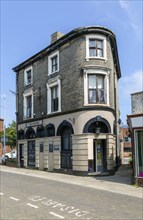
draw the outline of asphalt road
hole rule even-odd
[[[60,219],[116,219],[114,220],[123,219],[133,220],[136,219],[143,219],[143,203],[142,199],[131,196],[124,195],[110,192],[77,185],[64,183],[45,179],[12,173],[0,172],[1,181],[0,196],[1,207],[0,218],[2,220],[30,220],[32,219],[37,220]]]

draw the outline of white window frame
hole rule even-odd
[[[52,79],[48,81],[47,85],[46,83],[47,89],[47,114],[51,114],[59,112],[61,112],[61,80],[59,76],[57,77]],[[57,86],[58,86],[58,111],[52,112],[51,109],[51,88],[53,87]]]
[[[33,84],[33,67],[31,66],[27,68],[24,70],[24,86],[31,85]],[[30,69],[31,71],[31,81],[32,82],[28,83],[27,73]]]
[[[101,35],[96,34],[94,35],[87,35],[86,38],[86,61],[89,61],[91,59],[100,59],[108,61],[107,60],[107,45],[106,47],[107,42],[106,37]],[[93,56],[89,56],[89,40],[91,39],[95,39],[104,41],[103,42],[103,57]]]
[[[59,51],[57,51],[48,56],[48,75],[50,75],[54,73],[59,72]],[[54,57],[57,56],[57,70],[53,72],[52,71],[52,58]]]
[[[32,105],[31,114],[31,118],[33,118],[34,104],[33,91],[31,88],[30,90],[26,90],[23,94],[23,114],[24,112],[23,118],[26,119],[30,119],[28,118],[27,117],[27,98],[28,96],[32,96]]]
[[[84,106],[102,105],[109,105],[109,72],[110,74],[109,70],[99,69],[91,69],[93,68],[84,70]],[[106,98],[107,102],[105,103],[88,103],[88,76],[89,74],[92,75],[90,74],[97,75],[95,74],[99,75],[100,75],[100,74],[105,76],[105,82],[103,83],[106,83],[106,96],[107,94]]]

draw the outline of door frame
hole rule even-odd
[[[20,163],[20,167],[24,167],[24,144],[19,144],[19,157]]]
[[[28,167],[35,167],[36,157],[35,147],[35,140],[29,140],[27,143],[27,163]],[[34,147],[34,155],[32,155],[33,157],[33,165],[29,165],[29,160],[30,162],[29,157],[29,144],[32,143],[34,144],[32,147]]]
[[[103,172],[107,170],[107,164],[106,159],[107,161],[106,156],[106,139],[94,139],[93,142],[93,164],[94,172]],[[97,160],[97,144],[99,141],[101,149],[101,153],[102,159],[101,157],[102,163],[102,170],[100,171],[98,171]]]

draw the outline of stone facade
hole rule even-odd
[[[118,80],[121,76],[115,35],[109,29],[94,26],[76,29],[65,35],[56,35],[61,37],[56,40],[46,48],[13,69],[17,75],[17,112],[18,134],[18,149],[19,155],[18,160],[19,166],[23,166],[28,167],[33,166],[41,170],[46,169],[50,171],[57,170],[71,170],[74,172],[90,172],[91,170],[95,172],[112,171],[117,164],[117,157],[119,157],[118,149],[119,145],[118,134],[119,127],[118,126],[119,113],[118,104]],[[104,101],[101,103],[89,103],[89,75],[96,76],[99,85],[101,78],[104,78]],[[90,37],[99,44],[99,50],[103,51],[102,57],[88,57],[89,41]],[[55,113],[52,110],[52,95],[57,93],[54,91],[58,91],[57,97],[58,101],[58,108]],[[29,69],[32,76],[31,84],[25,85],[25,77]],[[27,99],[29,95],[33,98],[29,105],[30,111],[30,117],[24,117],[28,108]],[[53,65],[52,68],[57,68],[55,72],[51,74],[50,65]],[[98,134],[95,133],[96,127],[100,130]],[[48,129],[53,129],[51,135]],[[97,50],[95,46],[91,49]],[[56,87],[57,90],[51,90]],[[94,93],[96,85],[94,85]]]
[[[131,94],[131,102],[132,114],[138,114],[143,113],[143,91],[141,92]]]

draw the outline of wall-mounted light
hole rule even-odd
[[[95,129],[95,133],[98,134],[100,134],[100,127],[96,127]]]
[[[33,116],[35,119],[36,114],[34,112]]]

